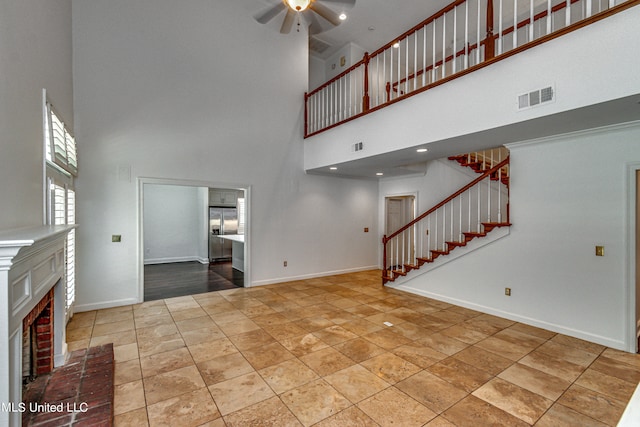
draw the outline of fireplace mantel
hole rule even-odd
[[[0,410],[0,426],[19,426],[21,422],[20,404],[22,397],[22,320],[54,286],[54,365],[58,366],[64,363],[66,348],[64,316],[65,288],[64,284],[65,272],[65,240],[68,233],[76,225],[61,225],[57,226],[43,226],[11,230],[0,232]]]

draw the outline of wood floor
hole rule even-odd
[[[196,262],[188,262],[148,265],[144,266],[144,300],[149,301],[222,290],[235,288],[243,286],[244,274],[232,268],[230,261],[212,263],[207,265]]]

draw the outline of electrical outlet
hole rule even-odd
[[[112,242],[119,242],[117,243],[121,242],[121,235],[112,235]]]
[[[598,256],[604,256],[604,246],[596,246],[595,249],[595,255]]]
[[[505,290],[505,295],[507,296],[511,296],[511,288],[506,287]]]
[[[286,267],[287,267],[288,263],[286,260],[283,262],[283,266]]]
[[[364,230],[365,233],[368,233],[369,232],[369,228],[367,227],[365,227]]]

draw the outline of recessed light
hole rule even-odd
[[[376,175],[378,176],[382,176],[385,175],[381,172],[377,172]]]
[[[339,15],[339,19],[344,21],[345,20],[347,19],[347,16],[344,12]]]
[[[328,169],[332,170],[337,170],[338,168],[334,166],[333,166]]]
[[[423,153],[428,151],[428,149],[426,148],[420,148],[416,150],[419,153]]]

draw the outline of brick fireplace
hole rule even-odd
[[[65,244],[67,233],[75,226],[43,226],[0,232],[0,404],[4,410],[0,411],[0,426],[20,426],[24,364],[28,365],[27,377],[44,373],[64,364],[67,353],[64,322],[65,316]],[[25,341],[25,330],[29,338]]]

